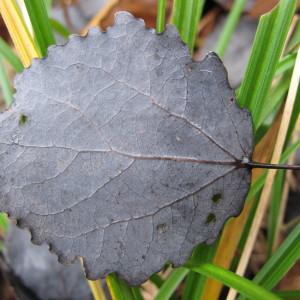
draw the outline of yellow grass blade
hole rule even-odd
[[[258,233],[260,227],[267,208],[270,197],[272,190],[273,181],[274,181],[277,170],[272,169],[268,171],[266,180],[258,205],[256,212],[249,234],[247,241],[238,266],[236,272],[239,275],[243,276],[246,270]],[[297,57],[286,102],[284,108],[282,119],[275,145],[274,150],[271,161],[272,164],[278,164],[280,160],[281,153],[282,153],[293,109],[296,97],[298,87],[300,79],[300,50],[298,50]],[[234,300],[236,296],[237,292],[232,289],[228,292],[227,300]]]
[[[103,290],[101,281],[99,280],[94,281],[90,280],[87,280],[88,283],[94,298],[94,300],[106,300],[106,297]]]
[[[19,7],[15,0],[0,0],[0,11],[4,21],[7,27],[11,37],[15,45],[17,51],[24,66],[27,67],[30,65],[32,59],[36,57],[41,57],[39,50],[35,44],[31,35],[26,25]]]

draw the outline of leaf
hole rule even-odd
[[[35,243],[48,243],[62,262],[70,262],[79,256],[83,257],[87,278],[94,279],[116,272],[133,285],[143,282],[153,273],[161,269],[167,260],[177,266],[183,264],[197,244],[204,242],[211,243],[216,239],[226,220],[240,212],[250,184],[250,170],[240,167],[240,159],[250,159],[252,148],[252,129],[250,114],[237,106],[233,92],[228,83],[226,70],[217,56],[211,52],[202,62],[193,62],[174,27],[169,25],[163,34],[156,35],[154,29],[146,30],[143,21],[135,19],[128,13],[119,13],[113,26],[105,34],[93,29],[86,37],[73,36],[67,44],[50,48],[47,59],[34,60],[31,67],[18,76],[15,83],[17,91],[12,109],[0,115],[0,209],[19,221],[20,225],[30,229]]]
[[[4,257],[16,277],[23,283],[25,287],[34,292],[38,299],[54,299],[52,300],[67,299],[79,300],[84,299],[91,300],[92,298],[90,291],[85,279],[81,266],[79,262],[69,266],[64,266],[58,263],[56,256],[50,253],[46,244],[40,247],[33,245],[30,241],[30,236],[29,232],[18,228],[12,223],[10,223],[8,234],[5,239],[5,244]]]

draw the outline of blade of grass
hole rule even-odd
[[[158,0],[157,9],[156,27],[156,31],[159,35],[161,33],[165,30],[165,26],[166,10],[166,0]]]
[[[261,110],[264,105],[267,94],[272,82],[273,77],[275,73],[277,64],[281,55],[292,19],[296,8],[297,0],[282,0],[276,8],[272,12],[265,15],[261,18],[254,41],[250,58],[243,82],[240,89],[238,97],[241,106],[249,108],[252,113],[255,128],[257,128],[257,120],[259,119]]]
[[[187,44],[189,48],[191,53],[193,52],[195,42],[196,34],[197,36],[198,23],[202,13],[205,2],[204,0],[192,0],[188,1],[178,0],[174,2],[171,22],[176,26],[178,30],[183,41]]]
[[[155,300],[165,300],[170,299],[170,298],[177,288],[178,286],[186,276],[188,274],[189,270],[185,268],[177,268],[179,269],[175,269],[161,287],[158,293],[155,298]]]
[[[9,45],[0,37],[0,53],[7,61],[13,68],[16,72],[22,72],[24,68],[18,56],[14,53]]]
[[[285,177],[286,172],[285,172],[281,170],[277,174],[275,178],[273,187],[272,192],[272,200],[270,201],[270,205],[268,217],[267,243],[268,247],[268,257],[270,257],[272,253],[274,241],[275,239],[275,233],[277,229],[278,221],[279,209],[280,211],[282,197],[283,193],[283,189]]]
[[[274,291],[274,293],[283,299],[293,299],[297,300],[300,299],[300,290],[294,290],[290,291]]]
[[[191,270],[198,273],[208,277],[220,281],[226,285],[239,291],[243,295],[249,299],[258,300],[256,299],[265,300],[279,300],[280,298],[267,290],[247,279],[237,275],[236,274],[225,269],[209,263],[204,263],[197,267],[193,267],[189,265],[188,266]]]
[[[132,293],[134,300],[143,300],[143,297],[141,293],[140,288],[136,287],[132,287],[132,289],[131,287]]]
[[[232,6],[228,17],[227,17],[225,25],[222,32],[218,39],[218,40],[217,44],[215,48],[215,52],[222,58],[223,58],[233,33],[239,21],[240,17],[247,2],[247,0],[235,0]]]
[[[45,4],[48,14],[49,16],[51,11],[52,5],[52,0],[43,0]]]
[[[206,277],[194,272],[190,272],[186,280],[183,292],[182,300],[199,300],[203,293],[205,284],[207,280]],[[190,259],[191,263],[195,266],[199,265],[200,263],[207,262],[212,262],[216,252],[217,247],[219,243],[219,240],[212,245],[201,244],[194,250],[192,255]]]
[[[292,69],[295,63],[296,57],[296,53],[291,53],[293,54],[288,54],[281,59],[278,64],[276,69],[275,76],[277,76],[281,75],[288,70]]]
[[[243,275],[245,271],[248,264],[257,235],[264,215],[266,210],[272,189],[272,185],[277,171],[275,170],[269,170],[263,190],[260,199],[254,220],[243,252],[236,273],[240,275]],[[282,119],[279,130],[274,149],[274,152],[272,156],[271,163],[275,164],[279,163],[281,154],[285,143],[291,117],[297,93],[300,77],[300,50],[298,50],[296,62],[292,77],[291,83],[287,99],[285,105]],[[232,300],[235,298],[236,294],[235,290],[230,290],[228,295],[227,300]]]
[[[155,273],[156,274],[154,274],[149,278],[152,283],[158,288],[159,288],[163,285],[164,281],[159,275]]]
[[[106,277],[106,282],[111,296],[113,300],[135,300],[134,296],[130,287],[114,273],[111,274],[107,276]]]
[[[53,30],[62,36],[62,37],[67,38],[68,38],[71,33],[67,27],[66,27],[58,21],[52,18],[49,18],[49,21]]]
[[[10,106],[13,100],[13,96],[12,89],[10,83],[5,66],[3,60],[2,55],[0,55],[0,84],[5,102],[7,106]]]
[[[276,84],[269,92],[265,104],[262,108],[259,119],[258,119],[256,124],[257,128],[260,128],[266,120],[280,105],[285,99],[290,83],[291,77],[291,73],[289,70]]]
[[[295,27],[295,29],[288,44],[286,51],[288,53],[295,51],[299,47],[300,41],[300,24],[299,17],[298,15],[297,23]]]
[[[300,223],[293,230],[284,241],[281,245],[274,253],[270,259],[265,263],[254,278],[252,281],[267,289],[271,289],[277,284],[300,257]],[[241,295],[238,300],[244,299]]]
[[[46,56],[47,49],[50,45],[55,44],[55,40],[49,20],[46,7],[44,1],[38,0],[24,0],[31,23],[35,36],[37,43],[38,44],[42,54],[42,56]]]
[[[41,57],[41,54],[38,48],[35,44],[26,25],[19,8],[15,0],[0,0],[0,10],[1,14],[10,34],[20,58],[25,68],[30,65],[32,59],[36,57]]]
[[[94,281],[90,280],[87,280],[87,281],[92,292],[92,293],[94,300],[106,300],[106,297],[103,290],[101,281],[99,280]]]

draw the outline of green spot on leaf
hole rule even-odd
[[[21,113],[19,120],[19,125],[23,125],[27,122],[28,118],[26,115],[22,114]]]
[[[205,224],[209,224],[213,222],[213,224],[216,220],[216,215],[212,213],[210,213],[207,217]]]
[[[214,203],[218,203],[222,197],[222,194],[220,193],[216,194],[214,194],[212,198],[212,200]]]

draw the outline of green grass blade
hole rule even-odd
[[[270,202],[270,205],[268,217],[267,243],[268,249],[268,257],[270,257],[272,253],[272,251],[275,241],[275,234],[279,225],[278,223],[278,219],[280,212],[281,203],[284,184],[285,176],[286,172],[282,171],[284,170],[279,170],[276,175],[272,189],[272,198]]]
[[[154,274],[149,278],[152,283],[158,288],[159,288],[163,285],[164,281],[159,275],[155,273],[156,274]]]
[[[257,128],[260,128],[267,119],[273,113],[275,117],[274,111],[275,111],[279,108],[281,103],[285,100],[290,84],[291,77],[292,73],[292,69],[291,71],[287,72],[281,79],[269,92],[264,105],[261,110],[259,117],[256,124]]]
[[[46,7],[44,1],[38,0],[24,0],[33,29],[35,36],[37,42],[41,50],[42,56],[45,56],[47,51],[48,46],[55,44],[55,40],[51,26],[49,20]]]
[[[293,290],[289,291],[274,291],[274,293],[283,299],[288,300],[286,299],[290,299],[299,300],[300,298],[300,290]]]
[[[3,58],[0,54],[0,84],[5,102],[7,106],[10,106],[13,100],[13,96],[12,89],[10,83],[5,66],[3,60]]]
[[[183,17],[184,11],[185,6],[184,5],[185,0],[174,0],[173,3],[172,14],[171,19],[171,23],[175,25],[177,28],[179,32],[181,32],[182,26]]]
[[[131,290],[134,300],[143,300],[143,298],[139,287],[132,287]]]
[[[136,296],[134,296],[130,287],[114,273],[111,274],[107,276],[106,277],[106,282],[111,296],[113,300],[135,300],[138,298],[133,298]]]
[[[204,276],[194,272],[190,272],[187,277],[184,288],[183,293],[183,300],[200,300],[203,295],[205,283],[208,279]],[[196,247],[190,259],[189,258],[189,263],[195,266],[197,266],[202,263],[207,262],[212,262],[219,242],[219,240],[212,245],[208,245],[202,244]]]
[[[267,289],[271,289],[277,284],[300,257],[300,225],[297,225],[281,245],[274,253],[271,257],[264,265],[253,279],[253,282]],[[239,297],[238,300],[244,299],[243,297]]]
[[[165,30],[165,26],[166,10],[166,0],[158,0],[157,9],[156,27],[156,31],[159,35],[161,33]]]
[[[289,70],[292,70],[295,64],[297,54],[295,53],[291,53],[293,54],[288,54],[280,60],[278,64],[276,69],[275,76],[277,76],[281,75],[285,72]]]
[[[58,21],[52,18],[49,18],[49,21],[53,30],[63,37],[66,38],[68,38],[71,33],[67,27],[66,27]]]
[[[289,53],[295,51],[296,51],[299,46],[300,42],[300,20],[298,20],[297,24],[290,40],[288,44],[287,51],[285,52]]]
[[[179,269],[175,269],[164,283],[160,289],[158,293],[155,298],[155,300],[165,300],[170,299],[170,298],[179,285],[186,276],[188,274],[189,270],[185,268],[177,268]]]
[[[51,11],[51,10],[53,2],[52,4],[52,0],[43,0],[45,4],[48,14],[49,16]]]
[[[24,68],[21,61],[18,56],[14,53],[9,45],[0,37],[0,53],[3,57],[3,58],[7,60],[7,61],[13,68],[16,72],[22,72]]]
[[[209,263],[205,263],[195,267],[188,265],[189,268],[193,271],[213,279],[217,280],[230,287],[236,289],[239,293],[243,295],[249,299],[258,300],[279,300],[279,297],[253,282],[234,273],[225,269]]]
[[[297,2],[296,0],[282,0],[274,10],[261,18],[255,38],[246,73],[239,92],[238,98],[241,106],[249,108],[252,113],[255,128],[257,128],[257,120],[259,119],[261,110],[265,103],[265,99],[270,88],[274,74],[282,52],[289,28],[292,18],[293,18]]]
[[[294,106],[293,109],[291,118],[289,123],[289,127],[287,135],[286,140],[289,141],[295,128],[296,124],[300,114],[300,87],[298,87],[297,93]]]
[[[198,23],[202,13],[205,2],[204,0],[192,0],[188,1],[176,0],[173,7],[172,18],[172,22],[177,28],[183,41],[187,44],[191,52],[193,52],[196,37],[198,29]]]
[[[247,0],[235,0],[228,16],[223,30],[218,40],[217,44],[215,48],[215,52],[222,58],[223,58],[227,47],[228,47],[230,40],[237,25],[239,21],[240,17],[247,2]]]

